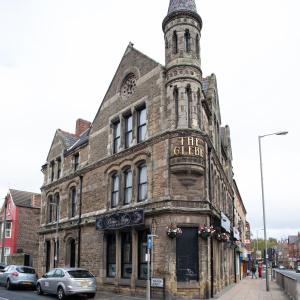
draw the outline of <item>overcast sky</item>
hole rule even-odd
[[[92,121],[106,92],[129,41],[133,42],[136,48],[164,65],[164,42],[161,24],[167,12],[169,0],[0,0],[0,140],[1,144],[0,167],[0,199],[5,196],[9,188],[39,192],[42,182],[41,166],[45,161],[56,129],[60,128],[74,133],[76,119],[80,117]],[[217,77],[221,110],[222,125],[230,125],[233,153],[234,174],[247,210],[253,233],[256,237],[256,229],[262,228],[262,213],[258,145],[258,135],[285,130],[289,130],[289,135],[267,137],[262,139],[268,234],[279,238],[300,231],[299,173],[300,169],[299,142],[300,124],[298,120],[300,106],[299,87],[300,55],[300,0],[196,0],[198,11],[203,20],[201,47],[202,68],[204,76],[215,73]]]

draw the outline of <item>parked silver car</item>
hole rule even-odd
[[[56,294],[59,300],[65,299],[65,297],[70,295],[81,294],[85,295],[89,298],[94,298],[96,293],[96,278],[88,271],[84,269],[78,268],[56,268],[51,270],[47,273],[42,276],[37,282],[37,291],[39,295],[44,294],[42,293]]]
[[[8,266],[2,270],[0,270],[0,283],[1,285],[5,285],[7,289],[11,289],[14,287],[20,286],[34,288],[36,287],[37,277],[35,270],[35,269],[31,268],[31,267],[15,265],[10,265]]]

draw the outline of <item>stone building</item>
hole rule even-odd
[[[39,234],[40,274],[55,266],[79,266],[88,268],[96,276],[99,288],[120,293],[145,294],[147,270],[146,254],[147,248],[147,234],[155,234],[151,255],[151,276],[165,279],[165,292],[168,299],[178,299],[183,297],[208,299],[234,281],[234,266],[233,227],[234,199],[231,144],[229,126],[222,127],[216,78],[213,74],[207,77],[202,74],[200,55],[200,43],[202,20],[197,12],[194,0],[171,0],[167,14],[162,24],[165,40],[165,66],[161,65],[129,44],[97,113],[92,123],[82,120],[77,121],[75,135],[57,129],[47,158],[47,162],[42,168],[44,179],[42,190],[41,224]],[[217,229],[212,236],[199,234],[199,227]],[[153,293],[161,293],[162,289],[156,288]]]

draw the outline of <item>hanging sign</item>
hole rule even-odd
[[[230,221],[228,217],[222,212],[221,213],[221,227],[227,231],[229,234],[230,232]]]

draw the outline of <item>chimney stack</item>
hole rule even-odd
[[[91,122],[81,119],[78,119],[76,122],[76,128],[75,135],[78,137],[91,126]]]
[[[32,197],[32,204],[31,202],[32,207],[40,208],[41,206],[41,195],[39,194],[33,194]]]

